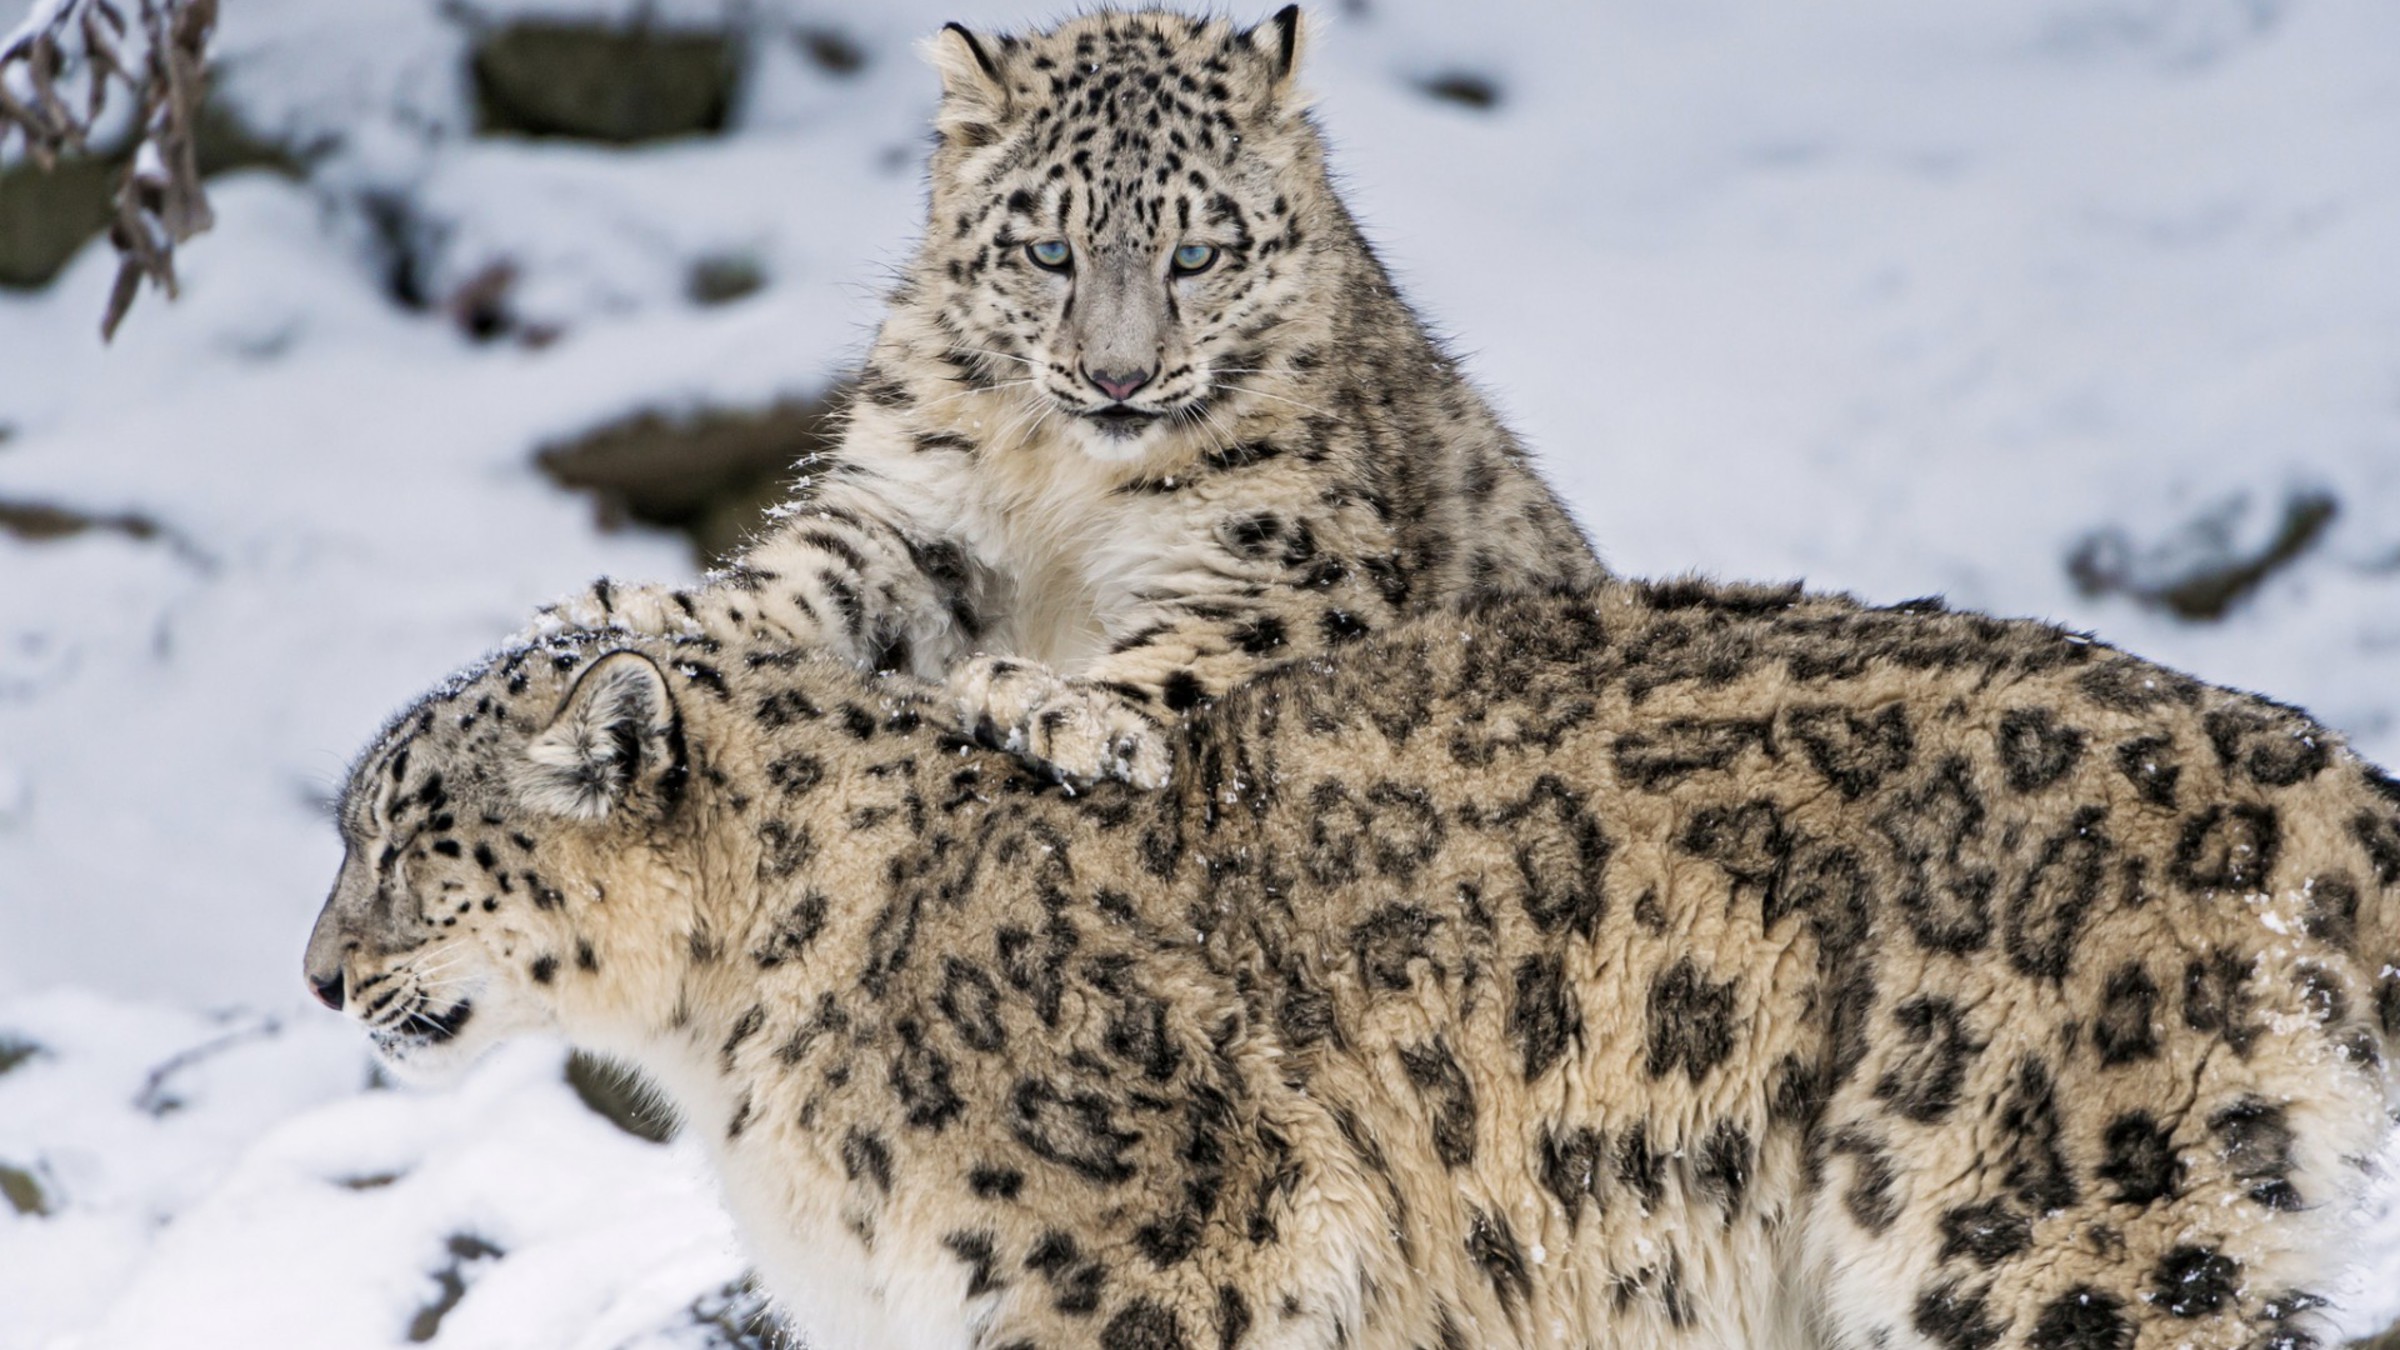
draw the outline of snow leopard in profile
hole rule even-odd
[[[820,1350],[1407,1350],[1743,1347],[1747,1350],[2301,1350],[2324,1341],[2349,1202],[2366,1188],[2400,1093],[2400,787],[2295,710],[2207,686],[2053,627],[1766,589],[1668,584],[1494,600],[1473,613],[1417,620],[1251,682],[1186,720],[1170,787],[1069,789],[944,727],[938,686],[775,645],[574,632],[497,658],[404,713],[353,769],[339,809],[346,856],[306,956],[306,976],[400,1067],[439,1072],[526,1028],[630,1061],[663,1090],[715,1167],[763,1281]]]
[[[925,234],[864,365],[843,431],[768,535],[698,591],[599,587],[554,609],[556,622],[822,645],[863,666],[947,680],[966,725],[1069,778],[1164,782],[1173,721],[1268,666],[1340,646],[1401,619],[1495,591],[1591,583],[1604,575],[1586,540],[1518,443],[1408,308],[1328,181],[1322,144],[1295,83],[1304,26],[1295,6],[1253,29],[1160,11],[1097,12],[1031,36],[988,36],[952,24],[930,44],[943,81]]]

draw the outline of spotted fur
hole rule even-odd
[[[1263,1346],[2292,1347],[2319,1344],[2346,1213],[2390,1127],[2400,1035],[2400,788],[2295,710],[2200,684],[2069,632],[1915,605],[1883,610],[1787,590],[1676,583],[1515,600],[1409,625],[1259,680],[1190,720],[1172,789],[1070,791],[942,728],[937,687],[775,647],[578,633],[498,660],[407,712],[354,770],[340,810],[348,854],[307,960],[402,1065],[451,1066],[518,1027],[548,1026],[653,1078],[712,1156],[762,1275],[811,1344],[906,1347]]]
[[[1165,781],[1173,721],[1272,664],[1304,658],[1478,594],[1599,578],[1589,546],[1513,437],[1408,309],[1327,180],[1323,146],[1295,84],[1303,25],[1289,9],[1254,30],[1160,11],[1095,13],[1032,36],[977,35],[954,24],[930,44],[944,81],[925,232],[858,380],[858,396],[835,448],[811,461],[799,499],[739,563],[695,593],[602,587],[557,611],[566,623],[825,646],[860,664],[948,680],[966,725],[1069,777]],[[1214,250],[1205,269],[1180,274],[1173,259],[1180,245]],[[1052,271],[1028,253],[1040,242],[1066,246],[1070,262]]]

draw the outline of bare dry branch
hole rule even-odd
[[[174,248],[214,223],[197,168],[196,130],[207,87],[206,48],[217,17],[218,0],[139,0],[138,47],[129,62],[125,42],[135,31],[115,0],[36,0],[32,11],[13,33],[0,39],[0,155],[17,139],[32,162],[47,171],[61,155],[87,153],[103,118],[118,99],[129,100],[135,109],[127,167],[115,197],[116,213],[109,234],[121,263],[102,321],[103,339],[113,336],[145,280],[175,296]]]

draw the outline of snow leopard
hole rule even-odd
[[[924,234],[859,375],[845,424],[766,535],[698,590],[599,588],[553,609],[562,622],[820,643],[862,665],[948,680],[963,723],[1074,780],[1113,776],[1155,787],[1169,776],[1172,722],[1266,667],[1349,643],[1394,621],[1497,590],[1592,582],[1604,574],[1589,543],[1515,438],[1406,304],[1327,178],[1324,144],[1295,82],[1305,30],[1296,6],[1253,28],[1161,11],[1100,11],[1024,37],[946,27],[929,48],[943,81]]]
[[[1404,623],[1247,683],[1183,722],[1170,786],[1068,785],[950,729],[938,684],[865,672],[812,646],[572,631],[490,660],[404,712],[357,763],[338,807],[345,857],[304,959],[306,978],[404,1073],[451,1073],[499,1039],[537,1028],[632,1065],[667,1097],[713,1165],[761,1277],[807,1345],[902,1350],[1626,1347],[2142,1350],[2320,1345],[2352,1206],[2391,1131],[2400,1018],[2400,786],[2300,712],[2147,664],[2078,633],[1939,608],[1684,581],[1510,597]]]

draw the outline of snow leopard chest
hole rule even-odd
[[[1034,442],[993,449],[931,451],[886,443],[859,447],[877,479],[870,489],[966,552],[980,578],[987,624],[978,646],[988,652],[1033,658],[1071,675],[1107,653],[1112,643],[1142,622],[1142,608],[1174,593],[1178,579],[1204,569],[1210,549],[1211,504],[1206,493],[1167,494],[1138,486],[1158,481],[1147,465],[1104,462],[1069,444]]]

